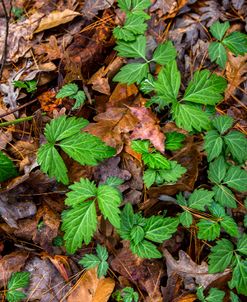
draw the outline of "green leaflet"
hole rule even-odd
[[[76,109],[83,105],[86,98],[84,91],[80,90],[79,89],[76,83],[70,83],[65,85],[59,90],[59,91],[56,96],[56,98],[60,98],[69,97],[76,100],[76,101],[73,107],[72,106],[72,110]]]
[[[244,233],[239,239],[237,245],[237,251],[244,255],[247,255],[247,234]]]
[[[149,150],[150,144],[148,140],[133,140],[131,143],[131,148],[138,153],[142,154],[149,153]]]
[[[138,84],[147,76],[148,72],[148,64],[146,63],[131,63],[126,65],[121,68],[119,73],[113,78],[113,81],[118,82],[125,83],[129,85],[134,83],[137,82]]]
[[[170,169],[171,165],[169,160],[164,157],[161,153],[155,152],[153,153],[146,153],[142,154],[142,159],[145,165],[152,169]]]
[[[136,254],[141,258],[145,258],[149,259],[156,258],[161,258],[162,256],[162,255],[157,249],[155,245],[150,242],[146,240],[144,240],[139,243],[140,244],[133,244],[132,241],[130,245],[131,251],[135,254]]]
[[[232,117],[225,115],[221,115],[223,116],[218,116],[212,120],[212,125],[217,129],[220,134],[223,134],[230,129],[233,125],[234,120],[233,119]]]
[[[225,296],[225,292],[220,290],[216,288],[210,288],[209,293],[207,297],[205,297],[203,293],[203,289],[204,288],[201,287],[197,288],[197,296],[200,301],[205,302],[223,302],[224,296]]]
[[[236,208],[237,206],[235,197],[231,190],[228,188],[226,186],[217,184],[217,186],[215,186],[211,189],[214,191],[215,195],[214,197],[217,202],[223,206],[225,206],[231,208]]]
[[[247,51],[247,35],[243,33],[237,32],[231,32],[227,37],[226,36],[222,42],[224,46],[226,46],[233,54],[238,55],[244,55]]]
[[[173,132],[169,132],[164,135],[166,135],[165,148],[168,150],[174,151],[179,149],[181,148],[183,144],[182,143],[185,139],[186,136],[183,134],[175,131]]]
[[[0,152],[0,182],[2,182],[12,177],[14,177],[18,175],[17,171],[12,161],[1,151]]]
[[[146,47],[146,37],[144,36],[138,36],[134,42],[130,43],[123,41],[119,41],[116,47],[115,48],[116,51],[118,51],[118,55],[121,57],[137,58],[141,58],[145,59]]]
[[[227,53],[224,46],[219,42],[211,42],[208,49],[209,56],[211,61],[213,62],[215,61],[221,68],[225,68],[225,67],[227,60]]]
[[[224,178],[225,177],[228,166],[223,156],[219,156],[219,157],[209,164],[208,177],[210,181],[217,184],[217,183],[221,183],[221,182]]]
[[[225,178],[223,184],[225,184],[229,186],[231,188],[236,190],[240,192],[244,192],[247,191],[247,171],[244,170],[237,166],[231,166],[228,170]]]
[[[25,88],[28,93],[33,92],[37,90],[37,81],[35,80],[22,81],[18,80],[20,81],[13,81],[14,87],[21,88]]]
[[[226,32],[230,27],[230,23],[228,21],[226,22],[221,23],[218,21],[216,22],[215,22],[211,25],[210,30],[211,34],[218,40],[221,41],[224,36]]]
[[[12,273],[7,285],[7,289],[6,298],[8,302],[17,302],[22,300],[26,298],[26,294],[19,290],[22,289],[28,286],[30,281],[30,273],[28,272],[14,272],[16,273]]]
[[[199,229],[198,232],[198,236],[197,234],[198,239],[202,239],[210,241],[215,240],[220,234],[220,225],[216,222],[214,221],[201,219],[197,225]]]
[[[167,41],[167,42],[158,45],[153,54],[153,56],[152,60],[156,62],[158,64],[163,65],[167,64],[172,61],[175,60],[177,54],[176,50],[171,41]]]
[[[190,196],[188,200],[188,206],[191,208],[203,211],[205,210],[205,206],[209,206],[212,203],[213,199],[214,193],[204,189],[196,189],[198,190],[194,190],[192,194]]]
[[[237,161],[239,164],[244,163],[245,160],[247,160],[247,140],[244,134],[238,131],[234,131],[234,130],[225,135],[224,137],[224,141],[228,148],[230,153],[232,154],[233,159]]]
[[[242,260],[242,262],[238,256],[236,258],[236,262],[237,262],[235,267],[233,270],[232,278],[229,285],[230,287],[231,288],[236,287],[237,292],[246,296],[247,294],[247,260]]]
[[[193,221],[193,217],[190,212],[186,211],[185,211],[183,212],[179,215],[179,217],[180,223],[185,227],[189,228],[191,225]]]

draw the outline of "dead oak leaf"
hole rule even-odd
[[[146,139],[150,140],[153,145],[156,149],[162,153],[164,153],[165,147],[165,137],[163,132],[162,132],[158,123],[159,122],[155,115],[152,113],[150,109],[143,107],[129,107],[129,108],[131,112],[139,121],[139,122],[133,131],[131,135],[131,139],[135,140],[136,139],[141,139],[145,140]]]

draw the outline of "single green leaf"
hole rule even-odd
[[[199,229],[198,234],[198,239],[202,239],[210,241],[215,240],[220,234],[220,226],[217,222],[209,220],[201,219],[197,225]]]
[[[73,185],[69,186],[70,191],[67,193],[67,197],[65,200],[65,204],[69,206],[76,206],[83,202],[92,197],[95,197],[97,194],[97,189],[95,184],[93,183],[95,182],[91,182],[86,178],[81,178],[79,182],[75,182]]]
[[[115,77],[114,76],[113,81],[118,82],[125,83],[129,85],[134,83],[137,82],[138,84],[147,76],[148,72],[148,64],[146,63],[131,63],[122,67]]]
[[[227,82],[224,78],[211,73],[209,70],[204,70],[200,71],[196,71],[194,75],[187,88],[183,97],[183,100],[196,103],[207,105],[214,105],[219,102],[223,98],[222,94],[225,90],[227,86]]]
[[[118,177],[112,176],[113,177],[108,177],[106,181],[105,180],[105,184],[113,187],[116,187],[123,184],[124,182],[124,180]]]
[[[162,255],[157,249],[155,245],[150,242],[146,240],[143,240],[143,241],[136,245],[132,243],[130,244],[130,248],[133,253],[138,255],[141,258],[145,258],[149,259],[156,258],[161,258],[162,256]]]
[[[213,23],[210,28],[210,31],[213,36],[220,41],[221,41],[224,36],[226,32],[230,27],[230,23],[228,21],[226,22],[221,23],[218,21],[217,21]]]
[[[76,101],[73,107],[72,106],[72,110],[73,110],[77,109],[83,105],[86,99],[86,95],[85,95],[84,91],[81,91],[81,90],[77,92],[76,95],[73,96],[73,97]]]
[[[211,44],[210,42],[208,49],[209,57],[212,62],[216,62],[220,67],[224,69],[227,61],[227,53],[225,47],[221,44],[223,43],[217,42],[212,42]]]
[[[112,157],[115,153],[115,149],[109,146],[105,145],[99,138],[88,133],[83,132],[83,133],[76,134],[61,141],[59,145],[63,150],[66,153],[72,158],[77,161],[82,165],[89,165],[94,166],[98,164],[98,162],[110,157]]]
[[[78,88],[77,84],[73,83],[69,83],[69,84],[64,85],[58,92],[56,96],[56,98],[60,98],[69,97],[76,94],[77,93],[79,88]]]
[[[64,115],[52,120],[51,121],[50,123],[46,125],[44,133],[45,133],[45,136],[49,143],[54,143],[61,140],[80,133],[80,130],[88,125],[89,123],[86,119],[82,118],[70,117]]]
[[[215,273],[222,272],[229,266],[232,260],[234,247],[232,243],[228,240],[226,239],[222,239],[217,241],[215,246],[211,248],[211,252],[209,255],[209,273],[211,274]]]
[[[18,302],[26,298],[26,294],[18,290],[10,290],[12,291],[7,291],[6,296],[6,300],[9,302]]]
[[[225,207],[236,208],[237,206],[235,197],[231,190],[228,188],[226,186],[217,184],[217,185],[212,188],[215,194],[214,199],[220,204]]]
[[[119,190],[115,188],[108,185],[100,185],[98,188],[97,196],[99,208],[104,216],[106,218],[110,221],[112,225],[119,229],[120,226],[120,212],[119,207],[121,203],[122,199],[122,197]]]
[[[240,294],[247,295],[247,260],[241,262],[239,258],[237,258],[237,263],[234,269],[233,270],[232,278],[230,282],[230,288],[235,287],[239,295]]]
[[[142,154],[142,159],[145,165],[152,169],[170,169],[171,167],[170,161],[161,154],[157,152],[153,152],[155,153],[146,153]]]
[[[0,152],[0,182],[2,182],[10,178],[14,177],[18,175],[17,171],[12,161],[1,151]]]
[[[109,266],[108,262],[104,260],[102,261],[101,261],[98,267],[97,272],[97,277],[100,278],[104,276],[106,276]]]
[[[37,81],[35,80],[28,80],[30,81],[26,81],[26,85],[27,85],[26,89],[28,93],[33,92],[37,90]]]
[[[191,225],[193,221],[193,217],[190,212],[186,211],[185,211],[179,215],[179,220],[181,224],[185,227],[189,228]]]
[[[100,263],[101,261],[98,257],[98,256],[91,254],[85,254],[82,259],[77,262],[82,265],[84,268],[88,270],[89,269],[97,267]]]
[[[237,237],[239,236],[239,232],[237,223],[235,221],[232,217],[226,215],[220,222],[221,227],[223,227],[226,232],[227,233],[231,236],[233,237]]]
[[[226,215],[224,207],[219,204],[215,202],[214,202],[208,207],[209,209],[209,210],[212,214],[214,216],[218,218],[222,218],[221,219],[225,217]]]
[[[158,75],[158,79],[154,84],[155,89],[158,95],[162,95],[168,103],[176,101],[178,94],[181,82],[181,76],[179,70],[178,72],[177,64],[175,60],[172,61],[166,64],[166,66],[162,68]]]
[[[194,129],[198,131],[204,130],[208,130],[210,127],[209,113],[198,108],[193,105],[187,104],[175,103],[172,105],[172,109],[173,117],[175,121],[177,126],[184,129],[188,131],[192,131]]]
[[[64,238],[65,242],[65,246],[68,253],[73,254],[76,250],[82,246],[83,241],[88,245],[92,237],[96,230],[97,226],[97,218],[95,204],[93,201],[86,201],[88,202],[83,202],[75,207],[62,212],[62,225],[61,229],[65,232]]]
[[[127,203],[121,212],[121,217],[119,233],[122,238],[122,239],[129,240],[131,239],[130,234],[132,229],[134,225],[135,216],[133,210],[132,205],[129,203]]]
[[[146,219],[146,224],[144,228],[145,232],[145,238],[152,241],[159,243],[161,243],[166,240],[171,238],[172,234],[176,232],[177,228],[179,222],[177,218],[172,218],[170,217],[164,218],[161,216],[150,216],[152,217]]]
[[[237,166],[231,166],[228,170],[225,178],[224,179],[224,184],[228,185],[231,188],[236,190],[240,192],[244,192],[247,191],[247,171],[244,170]]]
[[[233,54],[238,55],[244,55],[247,51],[247,35],[243,33],[239,32],[231,32],[227,37],[226,36],[222,42]]]
[[[58,182],[61,182],[66,185],[69,183],[67,172],[68,171],[62,158],[58,152],[55,148],[53,144],[48,143],[41,146],[38,151],[37,161],[41,168],[43,172],[48,174],[50,178],[55,177]]]
[[[113,33],[114,37],[118,40],[130,41],[134,41],[136,38],[136,37],[132,32],[128,30],[123,27],[119,27],[119,26],[114,28]]]
[[[132,239],[136,245],[137,244],[138,244],[144,239],[145,233],[142,227],[138,225],[136,226],[134,226],[130,232],[131,241]]]
[[[105,260],[105,261],[107,260],[109,255],[108,256],[108,252],[105,246],[100,246],[102,245],[97,244],[96,249],[97,255],[101,261]]]
[[[174,60],[175,60],[177,53],[176,49],[173,45],[171,41],[166,41],[165,43],[161,44],[160,43],[153,53],[153,57],[152,60],[161,65],[164,65]]]
[[[244,134],[238,131],[231,131],[226,135],[224,136],[224,140],[229,149],[229,150],[232,155],[234,160],[235,160],[240,164],[245,162],[246,159],[247,161],[247,140]]]
[[[143,35],[145,32],[147,28],[147,24],[143,21],[145,21],[145,17],[141,14],[128,14],[125,21],[124,28],[132,32],[133,34],[138,35]]]
[[[212,120],[212,125],[221,133],[219,134],[223,134],[227,131],[232,127],[234,122],[233,118],[227,115],[222,115],[217,117]]]
[[[245,232],[239,239],[237,245],[237,251],[245,255],[247,255],[247,235]]]
[[[223,146],[223,140],[219,134],[216,130],[211,130],[207,132],[204,138],[204,149],[206,150],[207,154],[207,158],[209,162],[216,158],[221,154]]]
[[[170,169],[160,170],[158,172],[159,177],[162,179],[162,183],[176,183],[178,179],[180,179],[183,174],[188,170],[182,166],[175,161],[170,161]]]
[[[152,169],[148,169],[144,171],[143,178],[144,183],[148,189],[150,187],[155,183],[157,171]]]
[[[225,294],[225,292],[216,288],[211,288],[209,292],[209,294],[206,299],[207,302],[222,302],[224,298]]]
[[[236,294],[231,291],[230,290],[230,294],[231,302],[241,302]]]
[[[175,151],[181,148],[183,144],[181,143],[185,140],[186,136],[184,134],[175,131],[171,132],[165,133],[166,136],[165,147],[167,150]]]
[[[137,58],[141,58],[145,59],[146,47],[146,37],[141,35],[142,36],[138,36],[134,42],[131,42],[119,41],[116,47],[115,48],[116,51],[118,51],[118,56],[122,57]]]
[[[227,164],[223,156],[219,156],[219,157],[209,164],[208,177],[211,182],[216,183],[216,184],[221,182],[224,178],[226,174],[227,166]]]
[[[188,207],[202,211],[206,210],[205,209],[205,206],[209,206],[213,201],[214,192],[206,190],[207,189],[197,189],[193,191],[188,200]]]
[[[131,143],[131,148],[138,153],[143,154],[145,153],[149,153],[149,150],[150,144],[148,140],[133,140]]]

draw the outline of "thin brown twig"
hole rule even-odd
[[[19,110],[24,108],[29,105],[37,101],[37,99],[33,99],[35,100],[32,100],[16,108],[1,115],[0,114],[0,119],[13,113]]]
[[[1,0],[2,5],[5,17],[5,35],[4,44],[1,61],[0,74],[0,81],[2,77],[2,74],[6,59],[8,47],[8,43],[9,27],[9,23],[11,16],[12,4],[12,0],[9,1],[10,5],[9,12],[8,12],[5,4],[5,0]]]

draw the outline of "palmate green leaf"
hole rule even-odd
[[[212,188],[212,189],[215,194],[214,199],[220,204],[225,207],[234,208],[238,207],[237,206],[235,197],[231,190],[228,188],[226,186],[217,184],[217,185]]]
[[[206,150],[207,154],[207,159],[209,162],[216,158],[221,154],[223,146],[223,140],[219,134],[216,130],[211,130],[207,132],[204,138],[204,149]]]
[[[148,189],[150,187],[155,183],[156,178],[156,174],[159,173],[155,170],[151,169],[148,169],[144,171],[143,178],[144,183]]]
[[[132,32],[128,30],[123,27],[122,27],[119,26],[114,28],[113,33],[114,37],[118,40],[130,41],[134,41],[136,38],[136,37]]]
[[[70,191],[67,193],[67,197],[65,200],[65,204],[69,206],[75,206],[83,202],[92,197],[95,197],[97,194],[97,189],[95,184],[93,183],[95,182],[91,182],[86,178],[81,178],[79,182],[75,182],[73,185],[69,186]]]
[[[17,273],[12,273],[7,285],[7,290],[6,297],[7,301],[12,302],[16,302],[21,301],[21,300],[26,298],[26,294],[25,294],[19,290],[28,286],[30,281],[30,273],[28,272],[15,272]]]
[[[99,185],[97,193],[97,197],[99,208],[104,216],[106,218],[110,221],[112,225],[119,229],[120,226],[120,212],[119,207],[122,200],[122,197],[119,190],[113,187],[106,185]]]
[[[119,233],[122,238],[123,239],[127,240],[131,240],[130,234],[132,229],[134,225],[135,215],[133,211],[132,205],[129,203],[127,203],[121,212],[121,217]]]
[[[166,64],[166,66],[162,68],[158,75],[158,79],[156,80],[154,84],[155,90],[157,94],[162,96],[165,100],[168,103],[176,101],[178,94],[181,82],[181,76],[179,70],[178,72],[177,64],[175,60],[172,61]]]
[[[221,41],[224,36],[226,32],[230,27],[230,23],[228,21],[226,22],[221,23],[218,21],[215,22],[211,25],[210,30],[211,34],[218,40]]]
[[[231,166],[228,170],[225,178],[224,179],[224,184],[228,185],[231,188],[236,190],[240,192],[244,192],[247,191],[247,171],[244,170],[237,166]]]
[[[237,224],[233,218],[227,215],[223,217],[223,218],[220,222],[221,227],[231,236],[233,237],[237,237],[239,236],[239,232]]]
[[[172,234],[176,232],[179,221],[177,218],[172,218],[170,217],[164,218],[161,216],[150,216],[152,217],[146,219],[146,224],[144,228],[145,232],[145,238],[154,242],[161,243],[166,240],[171,238]]]
[[[122,67],[115,77],[114,76],[113,81],[118,82],[125,83],[129,85],[135,83],[135,82],[139,84],[147,75],[148,73],[148,64],[146,63],[131,63]]]
[[[188,207],[202,211],[206,210],[205,209],[205,206],[209,206],[213,201],[214,192],[203,189],[197,189],[193,191],[188,200]]]
[[[10,178],[17,176],[17,171],[12,161],[1,151],[0,152],[0,182],[2,182]]]
[[[86,127],[89,123],[86,119],[82,118],[70,117],[64,115],[52,120],[51,121],[50,123],[46,125],[45,130],[44,129],[45,136],[49,143],[54,143],[56,142],[74,135],[75,134],[79,133],[82,128]]]
[[[175,131],[171,132],[165,133],[166,136],[165,147],[167,150],[175,151],[181,148],[183,144],[181,143],[185,140],[186,136],[184,134]]]
[[[133,239],[134,244],[139,244],[144,238],[145,234],[144,230],[141,226],[137,225],[132,228],[130,232],[130,237],[132,241]]]
[[[73,254],[76,250],[82,246],[83,241],[88,245],[92,237],[96,230],[97,226],[97,219],[95,203],[92,201],[86,201],[88,202],[83,202],[73,208],[67,210],[62,213],[62,225],[61,229],[65,232],[64,238],[65,242],[65,246],[68,253]]]
[[[227,131],[233,126],[234,120],[233,118],[227,115],[222,115],[217,117],[212,120],[212,125],[218,130],[220,134],[224,134]]]
[[[191,213],[187,211],[185,211],[179,215],[179,220],[181,224],[185,227],[189,228],[191,225],[193,221],[193,217]]]
[[[146,18],[141,14],[128,14],[125,21],[123,28],[128,30],[134,34],[137,35],[143,35],[145,32],[147,28],[147,23],[146,25],[145,20]]]
[[[247,235],[245,232],[239,239],[237,243],[237,251],[247,256]]]
[[[183,97],[183,100],[196,103],[207,105],[214,105],[219,102],[223,98],[222,94],[225,90],[227,86],[227,81],[222,77],[218,76],[215,74],[211,74],[209,70],[204,70],[200,71],[196,71],[194,75],[187,88]]]
[[[116,47],[115,48],[116,51],[118,51],[118,56],[122,57],[137,58],[141,58],[145,59],[146,47],[146,37],[141,35],[142,36],[137,37],[135,41],[133,42],[118,41],[118,43]]]
[[[231,32],[227,37],[226,36],[222,42],[224,46],[226,46],[233,54],[238,55],[244,55],[247,51],[247,35],[243,33],[239,32]]]
[[[172,109],[173,117],[175,121],[177,126],[186,130],[190,132],[191,131],[195,129],[195,130],[200,131],[204,129],[204,130],[208,130],[210,127],[209,113],[198,108],[193,105],[187,104],[175,103],[172,105]]]
[[[198,239],[201,239],[211,241],[216,239],[220,234],[220,226],[217,222],[209,220],[201,219],[197,225],[199,229],[198,232]]]
[[[209,255],[209,273],[211,274],[215,273],[222,272],[229,266],[232,260],[234,247],[232,243],[228,240],[226,239],[222,239],[217,241],[215,246],[211,248],[211,252]]]
[[[50,178],[55,177],[58,182],[62,182],[65,185],[69,183],[67,172],[68,171],[62,158],[58,152],[55,148],[53,144],[48,143],[41,146],[38,151],[38,155],[37,159],[38,163],[41,167],[41,170],[49,176]]]
[[[216,288],[211,288],[209,292],[209,295],[207,296],[205,301],[208,302],[222,302],[224,298],[225,294],[225,292]]]
[[[150,144],[148,140],[133,140],[131,143],[131,148],[138,153],[143,154],[148,153],[149,151]]]
[[[130,248],[133,253],[138,255],[141,258],[151,259],[154,258],[161,258],[162,256],[162,255],[157,249],[155,245],[150,242],[146,240],[143,240],[143,241],[136,245],[131,242],[130,244]]]
[[[238,131],[232,131],[230,132],[224,136],[224,141],[228,147],[229,151],[232,155],[233,159],[237,161],[239,164],[244,163],[245,160],[247,160],[247,140],[244,134]]]
[[[152,169],[170,169],[171,167],[170,161],[161,154],[157,152],[153,152],[155,153],[146,153],[142,154],[142,159],[145,165]]]
[[[56,98],[60,98],[69,97],[76,94],[77,93],[79,88],[78,89],[78,85],[73,83],[69,83],[69,84],[64,85],[59,91],[56,96]]]
[[[59,145],[65,153],[66,153],[72,158],[78,162],[82,165],[89,165],[94,166],[98,164],[98,162],[107,158],[112,157],[115,153],[115,149],[109,146],[108,146],[97,137],[85,132],[83,133],[76,134],[61,141]]]
[[[239,257],[236,257],[237,261],[237,263],[234,269],[233,270],[232,278],[229,284],[230,288],[231,288],[235,287],[239,295],[240,294],[247,295],[247,260],[241,261],[240,261]]]
[[[77,109],[83,105],[86,99],[86,95],[85,95],[84,91],[81,91],[81,90],[77,92],[76,95],[73,96],[73,97],[76,101],[73,107],[72,106],[72,110],[73,110]]]
[[[219,156],[219,157],[209,164],[208,177],[211,182],[216,183],[216,184],[221,182],[224,178],[226,174],[226,169],[227,171],[228,166],[223,156]]]
[[[216,62],[220,67],[224,69],[227,61],[227,53],[225,47],[221,44],[223,43],[217,42],[212,42],[211,44],[210,42],[208,49],[209,57],[212,62]]]
[[[161,65],[164,65],[174,60],[175,60],[177,53],[176,49],[173,45],[171,41],[166,41],[165,43],[161,44],[160,43],[153,53],[153,57],[152,60]]]

